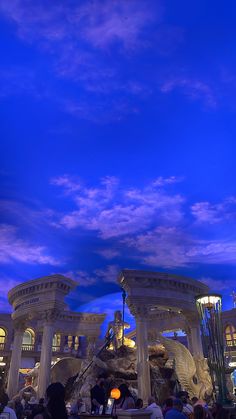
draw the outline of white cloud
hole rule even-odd
[[[177,224],[183,220],[183,211],[182,206],[185,200],[182,196],[175,194],[170,195],[165,192],[163,188],[157,188],[152,183],[142,189],[122,189],[117,178],[109,177],[102,179],[100,186],[95,188],[82,186],[79,190],[74,191],[68,178],[64,183],[64,177],[62,177],[63,183],[54,180],[54,183],[65,188],[66,193],[70,192],[77,208],[74,210],[63,215],[60,220],[59,224],[69,229],[80,228],[97,231],[100,237],[104,239],[126,236],[128,234],[134,234],[140,231],[146,230],[154,223],[168,223]]]
[[[170,93],[175,90],[178,90],[184,94],[188,99],[195,101],[202,100],[205,105],[211,108],[215,108],[217,105],[217,100],[210,83],[204,82],[202,80],[190,78],[188,77],[174,77],[167,80],[163,83],[160,89],[162,93]]]
[[[156,181],[150,183],[142,188],[137,189],[128,187],[122,188],[117,178],[107,178],[101,182],[100,186],[94,187],[81,186],[79,190],[69,187],[70,195],[76,207],[73,211],[63,214],[58,224],[68,229],[82,229],[95,232],[96,235],[104,241],[110,241],[110,246],[96,252],[108,259],[118,256],[124,256],[129,248],[129,257],[141,259],[143,263],[151,266],[170,267],[179,267],[194,264],[235,264],[236,244],[235,238],[223,237],[220,231],[218,236],[204,233],[203,240],[196,228],[196,222],[192,222],[190,215],[194,215],[198,222],[208,221],[208,225],[233,218],[233,211],[235,204],[235,198],[231,197],[216,205],[212,205],[208,203],[195,203],[188,207],[186,198],[172,191],[167,193],[165,188],[181,179],[175,177],[165,178],[159,176]],[[68,194],[68,187],[64,183],[63,187]]]
[[[172,176],[165,178],[163,176],[159,176],[153,183],[154,186],[159,187],[166,186],[164,185],[174,184],[183,180],[183,178],[181,177]]]
[[[217,204],[213,204],[207,201],[203,202],[198,202],[194,204],[191,208],[192,214],[195,218],[198,223],[207,223],[214,224],[226,221],[235,218],[236,212],[236,197],[230,197]]]
[[[94,271],[98,278],[102,278],[100,279],[104,282],[110,283],[115,282],[116,284],[118,275],[120,268],[116,265],[107,265],[106,267],[102,269],[98,269]]]
[[[133,249],[137,249],[138,253],[137,257],[142,259],[145,264],[152,266],[159,266],[167,268],[172,268],[190,265],[193,264],[230,264],[235,265],[236,241],[218,240],[212,240],[208,239],[202,240],[194,237],[182,229],[178,229],[174,227],[159,227],[157,228],[130,238],[124,239],[123,243]]]
[[[56,265],[60,265],[62,262],[58,260],[49,254],[47,248],[44,246],[38,246],[20,238],[19,238],[17,229],[13,226],[8,224],[0,224],[0,264],[6,264],[15,262],[19,262],[29,264],[41,264]]]
[[[77,281],[79,286],[86,287],[90,286],[96,283],[97,281],[97,280],[96,276],[85,271],[79,270],[75,271],[67,271],[66,273],[62,273],[63,275],[76,281],[76,283]]]
[[[106,249],[97,250],[96,253],[100,255],[106,259],[112,259],[120,255],[120,251],[116,250],[117,249],[108,248]]]
[[[199,281],[204,283],[209,286],[210,290],[214,290],[219,292],[228,291],[231,289],[236,289],[235,279],[230,280],[222,279],[216,279],[209,277],[201,277],[199,280]]]
[[[119,266],[115,265],[108,265],[102,269],[98,269],[94,270],[90,273],[83,271],[79,270],[75,271],[69,271],[65,273],[63,272],[62,274],[78,282],[78,285],[84,287],[88,287],[95,284],[102,283],[116,283],[117,281],[118,274],[120,270]]]
[[[8,293],[11,289],[20,284],[23,280],[22,281],[18,279],[18,280],[5,275],[1,275],[1,289],[0,304],[1,312],[12,312],[12,308],[8,301]]]

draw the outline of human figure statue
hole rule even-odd
[[[105,336],[107,340],[111,334],[114,336],[110,345],[109,344],[109,349],[111,350],[115,350],[119,349],[122,345],[127,346],[131,348],[134,348],[135,344],[136,343],[132,340],[123,336],[124,330],[130,328],[130,324],[122,320],[122,314],[120,310],[116,310],[114,314],[114,320],[110,322],[109,322],[107,331]]]

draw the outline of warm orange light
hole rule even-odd
[[[110,397],[116,400],[118,400],[120,398],[121,394],[120,390],[117,388],[115,388],[111,390]]]

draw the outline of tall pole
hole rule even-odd
[[[124,289],[122,289],[122,296],[123,302],[123,306],[122,321],[123,321],[122,324],[123,331],[122,332],[122,347],[124,344],[124,328],[125,322],[124,324],[125,320],[125,307],[126,293]]]
[[[195,298],[201,323],[202,336],[205,349],[205,355],[208,359],[209,368],[211,373],[214,389],[216,384],[218,389],[217,394],[217,401],[223,404],[228,402],[227,397],[227,392],[225,372],[224,347],[223,329],[221,313],[222,311],[221,296],[217,294],[213,295],[203,295]]]

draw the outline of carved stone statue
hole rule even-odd
[[[112,333],[114,336],[111,343],[109,347],[110,350],[117,350],[123,345],[127,346],[134,349],[135,343],[133,340],[126,338],[125,336],[123,337],[124,330],[130,328],[130,324],[126,322],[123,322],[122,318],[122,314],[119,310],[114,312],[114,320],[110,322],[109,321],[108,328],[106,334],[106,338],[108,338]]]
[[[166,366],[169,357],[165,347],[161,344],[156,344],[149,347],[149,359],[150,367],[151,383],[152,393],[161,403],[169,397],[173,396],[180,388],[177,376],[174,368]]]
[[[176,340],[168,339],[159,334],[159,339],[165,347],[167,351],[172,353],[174,357],[175,361],[175,369],[177,376],[182,388],[189,392],[190,398],[195,396],[201,399],[203,399],[212,395],[212,391],[213,389],[208,367],[207,362],[204,358],[196,360],[195,361],[193,357],[190,352],[186,347]]]

